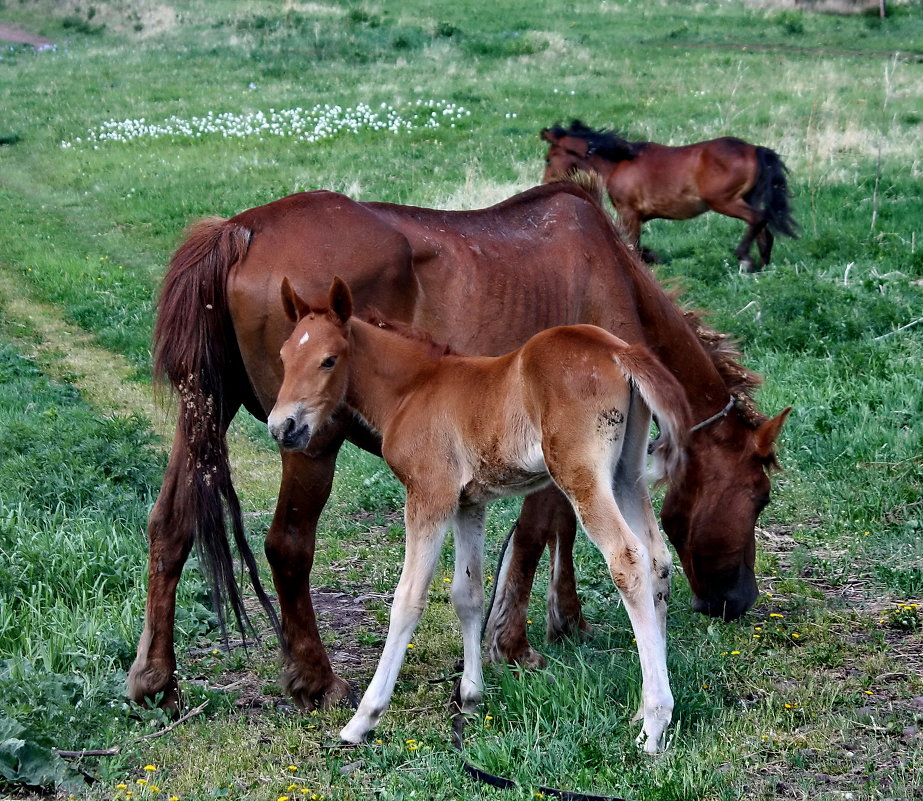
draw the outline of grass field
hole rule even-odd
[[[541,785],[642,799],[919,799],[923,783],[923,285],[923,6],[889,2],[890,17],[824,15],[743,0],[660,0],[320,2],[0,0],[0,21],[51,38],[55,47],[3,46],[0,57],[0,797],[47,793],[96,799],[526,799]],[[584,543],[577,554],[581,595],[595,632],[586,642],[543,647],[549,667],[527,676],[491,667],[483,718],[469,727],[468,758],[521,784],[504,792],[470,782],[448,742],[447,684],[429,681],[450,672],[461,650],[447,589],[449,553],[376,741],[360,749],[331,748],[349,710],[305,714],[290,708],[277,683],[278,659],[271,635],[247,649],[223,647],[199,568],[191,560],[182,582],[177,628],[181,678],[188,708],[208,706],[179,727],[124,700],[124,681],[143,619],[146,566],[145,522],[161,479],[172,412],[152,402],[149,343],[158,283],[187,223],[202,215],[229,215],[295,191],[327,187],[360,198],[464,209],[490,204],[538,182],[543,168],[539,129],[575,118],[640,139],[677,144],[728,134],[774,148],[788,164],[801,239],[777,241],[773,266],[757,275],[739,275],[732,253],[743,226],[718,215],[646,224],[643,241],[663,256],[657,276],[682,283],[687,303],[708,310],[711,324],[736,336],[749,366],[766,376],[758,400],[767,415],[794,406],[782,435],[773,500],[758,529],[760,601],[742,621],[724,625],[692,614],[686,581],[677,573],[670,619],[670,670],[677,703],[670,748],[652,760],[632,746],[640,677],[628,623],[597,553]],[[402,554],[401,489],[380,460],[347,449],[324,522],[314,575],[324,635],[340,674],[364,688],[378,657]],[[255,551],[270,521],[278,477],[277,457],[261,425],[240,419],[231,433],[236,475]],[[488,522],[488,558],[493,558],[518,506],[499,503]],[[543,577],[535,591],[529,636],[543,643]],[[114,755],[62,759],[53,750],[115,749]]]

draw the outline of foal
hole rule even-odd
[[[636,637],[642,673],[641,732],[637,740],[649,754],[659,750],[674,707],[666,667],[666,606],[669,593],[670,557],[653,515],[643,467],[652,409],[662,431],[660,453],[668,474],[681,471],[691,412],[678,381],[641,345],[631,345],[590,324],[553,328],[537,334],[517,350],[500,357],[465,357],[448,354],[418,331],[396,331],[391,323],[368,323],[352,317],[352,297],[346,284],[337,276],[320,304],[306,304],[285,278],[282,285],[283,307],[296,328],[281,349],[285,377],[268,421],[270,433],[284,449],[300,450],[342,403],[382,434],[382,455],[406,488],[406,549],[403,569],[394,597],[388,635],[377,670],[355,714],[339,735],[347,742],[361,742],[385,713],[408,645],[421,616],[447,529],[454,528],[455,568],[451,594],[463,633],[464,667],[460,685],[461,711],[474,712],[481,698],[480,624],[483,608],[482,555],[486,504],[497,497],[528,494],[554,481],[567,495],[588,535],[602,553],[624,601]]]

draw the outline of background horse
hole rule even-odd
[[[178,704],[173,631],[177,582],[195,541],[217,593],[228,596],[239,622],[245,618],[224,523],[227,516],[239,549],[252,564],[228,461],[226,429],[241,406],[264,422],[276,399],[284,371],[278,353],[293,329],[278,300],[285,275],[304,298],[327,290],[334,273],[349,282],[357,309],[377,308],[386,318],[414,323],[461,352],[495,355],[513,350],[540,330],[562,324],[595,323],[628,342],[645,344],[679,381],[699,425],[690,438],[686,471],[666,492],[661,514],[665,531],[676,548],[700,611],[729,619],[739,617],[756,600],[754,525],[771,487],[765,470],[775,462],[773,447],[786,413],[767,421],[749,398],[758,381],[723,345],[722,338],[686,316],[626,247],[598,199],[572,183],[536,187],[493,207],[471,212],[449,212],[380,203],[359,203],[331,192],[300,193],[225,219],[209,219],[194,225],[174,256],[164,280],[154,334],[155,373],[168,379],[179,394],[179,419],[164,482],[149,519],[149,573],[145,623],[129,678],[129,694],[138,701],[161,694],[163,706]],[[318,518],[330,493],[338,450],[346,439],[373,452],[381,452],[377,435],[344,409],[301,451],[283,451],[279,501],[264,544],[280,607],[285,665],[282,684],[306,708],[333,704],[348,693],[348,684],[334,674],[319,635],[309,589]],[[492,657],[530,665],[541,661],[526,639],[526,607],[537,563],[547,543],[553,549],[548,636],[563,636],[583,626],[571,555],[576,523],[571,506],[551,487],[527,498],[501,575],[487,637]]]
[[[745,221],[749,226],[734,253],[743,270],[754,271],[770,263],[774,232],[797,237],[797,225],[791,216],[785,166],[775,151],[730,136],[678,147],[666,146],[650,142],[630,142],[609,131],[597,131],[575,119],[567,129],[557,126],[541,131],[541,137],[551,144],[546,155],[545,182],[557,180],[576,170],[595,172],[602,177],[629,244],[638,250],[642,222],[655,218],[690,219],[710,210]],[[756,266],[749,252],[755,239],[760,257],[760,265]],[[655,257],[648,251],[644,251],[649,260]]]
[[[562,326],[539,332],[516,351],[497,357],[448,355],[424,337],[399,333],[383,321],[366,322],[352,317],[352,299],[347,285],[337,276],[322,303],[308,304],[283,280],[281,305],[296,328],[281,349],[285,377],[268,420],[269,431],[282,448],[301,451],[343,403],[381,433],[383,457],[406,488],[404,566],[394,597],[387,639],[376,672],[356,712],[339,736],[349,742],[362,742],[387,709],[409,643],[423,613],[448,527],[454,530],[455,561],[452,600],[461,623],[465,663],[459,686],[459,711],[475,713],[483,692],[480,631],[483,608],[483,544],[487,502],[502,496],[527,495],[553,482],[568,498],[590,538],[603,555],[625,605],[636,639],[642,672],[641,731],[638,740],[649,754],[658,751],[674,709],[666,662],[666,600],[669,596],[670,554],[656,524],[644,472],[652,409],[662,433],[657,443],[669,476],[678,477],[684,460],[682,448],[693,421],[680,383],[641,345],[630,345],[596,326]]]

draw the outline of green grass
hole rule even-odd
[[[596,634],[586,642],[547,646],[548,669],[521,676],[492,667],[483,716],[468,727],[471,760],[523,783],[523,790],[499,791],[469,783],[448,744],[447,686],[429,680],[450,671],[461,649],[444,579],[452,570],[448,551],[389,711],[369,748],[328,749],[349,711],[302,715],[285,705],[271,636],[247,649],[223,650],[194,560],[183,577],[178,615],[180,674],[189,707],[208,700],[205,712],[158,739],[136,740],[163,724],[157,714],[129,706],[121,692],[143,617],[146,552],[143,530],[165,464],[158,419],[102,408],[99,382],[70,372],[64,355],[83,346],[64,337],[35,346],[47,334],[7,296],[0,305],[0,792],[22,794],[27,784],[64,787],[91,798],[214,797],[380,799],[530,798],[539,783],[639,799],[912,798],[923,767],[920,721],[923,576],[923,242],[919,146],[923,122],[923,16],[917,3],[890,3],[888,19],[822,15],[739,2],[438,2],[306,4],[181,0],[154,5],[125,0],[98,3],[4,0],[0,18],[54,39],[56,49],[0,48],[0,269],[9,282],[134,368],[133,382],[148,385],[154,298],[166,265],[187,224],[202,215],[229,215],[294,191],[328,187],[362,199],[462,208],[492,203],[540,180],[541,128],[577,117],[635,138],[677,144],[730,133],[779,151],[788,166],[802,238],[778,240],[771,269],[741,277],[731,256],[743,226],[718,215],[645,224],[643,242],[663,256],[657,275],[685,286],[685,299],[738,339],[748,365],[766,375],[758,403],[767,414],[794,405],[782,438],[773,502],[763,515],[757,568],[762,598],[745,620],[727,626],[691,614],[686,583],[677,576],[670,616],[670,667],[677,708],[669,751],[652,761],[633,747],[639,678],[627,622],[597,553],[583,542],[576,555],[582,598]],[[344,676],[362,688],[374,669],[402,556],[401,488],[378,459],[344,448],[333,496],[324,518],[313,584],[325,591],[365,597],[364,612],[343,628],[322,620],[322,633]],[[123,141],[98,140],[107,123],[144,120],[149,127],[225,113],[236,116],[326,105],[328,129],[315,141],[272,133],[140,136]],[[257,470],[240,477],[254,550],[271,521],[273,483]],[[417,122],[412,130],[341,129],[364,104]],[[89,786],[49,750],[115,747],[119,754],[70,762],[101,780]],[[496,505],[487,524],[490,559],[517,512],[515,502]],[[244,422],[237,429],[252,455],[273,458],[263,426]],[[532,642],[543,640],[542,577],[530,610]],[[425,103],[436,104],[440,127],[422,127]],[[440,110],[451,104],[465,111],[450,120]]]

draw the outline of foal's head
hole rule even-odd
[[[286,315],[297,325],[279,352],[284,366],[284,377],[276,402],[268,418],[269,431],[275,440],[285,449],[298,450],[306,447],[312,435],[332,414],[345,397],[348,385],[349,353],[348,322],[352,314],[353,305],[350,291],[341,278],[333,279],[326,301],[315,305],[304,302],[285,277],[282,286],[282,302]]]

